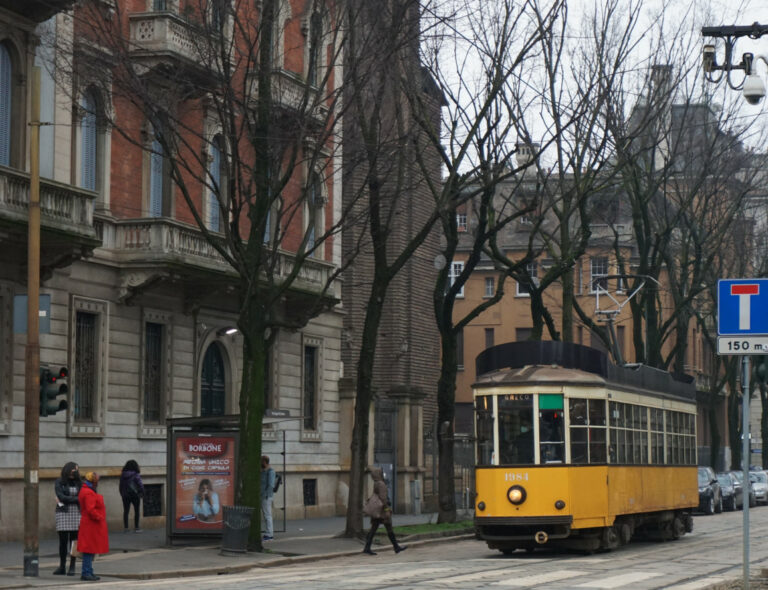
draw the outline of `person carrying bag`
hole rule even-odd
[[[363,553],[370,555],[376,555],[371,548],[376,531],[381,524],[385,525],[389,539],[393,546],[395,553],[399,553],[407,548],[398,544],[393,531],[392,524],[392,510],[389,502],[386,483],[384,482],[382,469],[378,467],[373,467],[369,469],[374,483],[374,488],[373,493],[364,504],[363,509],[364,514],[370,517],[371,521],[371,526],[366,539],[366,543]]]

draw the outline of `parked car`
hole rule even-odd
[[[758,503],[768,504],[768,474],[763,471],[751,471],[749,475],[755,494],[757,504]]]
[[[723,499],[720,486],[713,470],[709,467],[698,467],[698,474],[699,502],[699,510],[710,515],[716,512],[722,512],[723,506]]]
[[[736,510],[738,506],[743,505],[743,493],[741,483],[731,473],[725,472],[717,473],[716,477],[720,486],[724,509],[731,511]]]
[[[750,481],[749,484],[749,506],[752,507],[756,506],[756,499],[754,487]],[[734,470],[729,472],[743,487],[743,471]],[[739,507],[741,509],[743,509],[743,500]]]

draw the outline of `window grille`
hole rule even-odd
[[[314,346],[304,346],[303,396],[303,417],[305,430],[316,430],[317,426],[317,420],[316,416],[317,408],[317,356],[318,349]]]
[[[94,421],[98,379],[98,360],[99,356],[97,332],[97,314],[78,311],[76,317],[75,366],[74,379],[75,383],[74,416],[75,421]]]
[[[147,322],[145,326],[144,388],[144,422],[154,424],[160,423],[161,419],[163,371],[163,324]]]

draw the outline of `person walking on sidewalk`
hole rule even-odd
[[[103,496],[96,491],[98,486],[99,478],[98,474],[94,472],[88,472],[85,476],[85,480],[80,490],[79,496],[81,515],[80,528],[77,545],[78,550],[82,555],[82,569],[81,580],[88,581],[96,581],[101,579],[93,573],[93,555],[109,553],[109,544],[105,505]]]
[[[123,512],[124,532],[130,532],[128,527],[130,507],[133,506],[134,510],[134,532],[138,533],[142,531],[139,527],[139,509],[141,500],[144,495],[144,486],[140,474],[140,468],[135,460],[128,460],[122,470],[121,477],[119,484],[119,492],[121,496],[123,505]]]
[[[262,540],[267,541],[273,540],[274,535],[272,509],[276,477],[275,472],[270,466],[270,458],[264,454],[261,459],[262,474],[261,475],[261,505],[262,513],[265,523],[265,531]]]
[[[366,502],[362,512],[371,518],[371,525],[366,540],[365,547],[363,553],[370,555],[376,555],[371,548],[378,527],[383,524],[385,527],[389,538],[396,554],[408,548],[398,544],[393,531],[392,524],[392,511],[389,500],[386,483],[384,481],[382,469],[379,467],[370,467],[370,473],[374,483],[373,493]]]
[[[77,540],[81,516],[78,499],[81,483],[78,464],[72,462],[67,462],[62,469],[61,476],[55,482],[55,494],[56,498],[55,519],[56,528],[59,539],[59,547],[60,565],[52,574],[57,575],[68,575],[73,576],[75,573],[76,557],[70,557],[69,571],[65,570],[66,559],[73,547],[73,542]]]

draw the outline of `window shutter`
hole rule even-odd
[[[149,213],[151,217],[162,217],[163,188],[163,163],[164,157],[162,151],[162,146],[156,138],[152,143],[152,152],[150,156],[150,196]]]
[[[4,45],[0,44],[0,165],[9,166],[10,162],[11,133],[12,97],[12,65],[10,55],[8,49]]]
[[[209,217],[209,228],[215,231],[220,231],[220,214],[218,194],[221,189],[221,152],[216,137],[211,146],[211,164],[210,177],[214,188],[209,193],[209,201],[208,205]]]
[[[97,130],[96,111],[96,102],[91,92],[87,92],[82,99],[81,106],[84,112],[81,124],[81,157],[82,161],[81,172],[81,187],[96,191]]]

